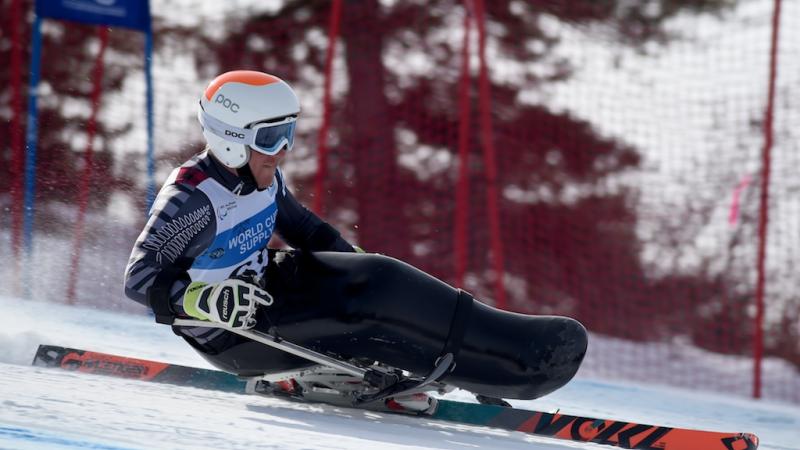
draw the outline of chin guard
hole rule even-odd
[[[257,183],[255,179],[252,171],[248,163],[241,167],[236,170],[237,174],[241,180],[241,184],[238,188],[238,194],[246,194],[252,192],[258,188]]]

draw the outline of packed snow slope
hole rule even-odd
[[[398,449],[421,448],[448,449],[485,448],[556,450],[574,448],[610,448],[602,445],[573,443],[481,427],[451,424],[424,418],[390,415],[322,405],[299,404],[271,398],[225,393],[82,374],[29,366],[39,343],[61,345],[202,367],[210,367],[166,327],[155,324],[147,315],[119,314],[57,304],[0,297],[0,314],[4,324],[0,337],[0,449],[250,449]],[[764,449],[800,449],[800,407],[671,389],[590,379],[580,376],[560,391],[534,401],[512,401],[516,407],[642,422],[670,426],[757,433]],[[450,400],[474,401],[469,393],[457,391],[447,395]]]

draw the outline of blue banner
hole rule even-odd
[[[124,27],[149,32],[151,28],[151,24],[148,0],[36,0],[36,13],[39,17],[59,19],[91,24]]]

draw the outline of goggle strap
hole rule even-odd
[[[226,140],[240,144],[247,145],[253,145],[255,138],[255,131],[251,129],[241,128],[230,125],[211,116],[201,109],[199,119],[202,126],[214,134]]]

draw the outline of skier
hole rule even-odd
[[[146,225],[135,244],[125,274],[126,296],[151,308],[158,323],[174,324],[176,319],[194,319],[193,325],[172,328],[214,366],[247,377],[292,373],[286,384],[269,384],[291,394],[333,390],[349,396],[361,381],[326,371],[326,367],[242,336],[248,328],[340,360],[407,371],[422,380],[442,380],[486,398],[537,398],[563,386],[575,375],[587,348],[586,330],[575,320],[554,316],[529,316],[498,310],[408,264],[382,255],[362,254],[336,230],[297,202],[289,190],[279,166],[293,146],[300,108],[296,95],[289,85],[273,75],[251,71],[232,71],[213,79],[200,99],[198,115],[207,149],[173,171],[159,192]],[[435,399],[412,389],[398,389],[409,384],[390,382],[396,372],[386,372],[368,383],[389,394],[373,397],[393,409],[424,412],[436,407]],[[281,251],[266,247],[275,231],[295,250]],[[197,321],[207,321],[209,326],[194,326]]]
[[[270,306],[274,300],[268,289],[274,283],[291,284],[292,280],[269,280],[270,277],[292,277],[290,270],[277,270],[278,260],[290,261],[293,255],[268,249],[267,245],[275,231],[291,246],[308,251],[354,252],[358,250],[333,228],[299,203],[287,186],[279,166],[293,146],[300,107],[297,96],[289,84],[275,76],[257,71],[238,70],[221,74],[210,82],[200,100],[198,114],[207,148],[173,171],[158,194],[145,227],[135,243],[125,274],[125,292],[128,297],[151,308],[160,322],[169,323],[173,317],[192,318],[224,324],[233,329],[260,328],[255,315],[257,306]],[[241,343],[244,338],[220,328],[175,327],[176,332],[205,356],[214,355]]]

